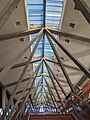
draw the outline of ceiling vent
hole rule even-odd
[[[65,42],[69,43],[71,41],[69,39],[65,39]]]
[[[26,59],[29,57],[26,57],[28,56],[24,57]]]
[[[58,76],[58,74],[54,74],[57,76]]]
[[[64,60],[64,58],[62,57],[59,58],[62,60]]]
[[[20,38],[20,40],[19,38],[20,42],[24,42],[24,38]]]
[[[60,70],[57,70],[57,72],[60,72]]]
[[[31,76],[29,73],[28,76]]]
[[[15,22],[15,26],[18,27],[21,25],[20,21],[16,21],[18,22]]]
[[[75,24],[74,23],[70,23],[69,26],[70,27],[74,28],[75,26]]]

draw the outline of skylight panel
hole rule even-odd
[[[59,29],[59,27],[61,19],[63,8],[63,6],[64,0],[46,0],[46,4],[44,0],[28,0],[28,8],[29,20],[30,28],[47,27],[58,29]],[[54,59],[55,56],[51,47],[46,36],[46,35],[43,34],[43,35],[40,41],[36,51],[33,58],[41,58],[46,57],[52,59]],[[47,69],[46,67],[44,63],[43,62],[38,73],[38,75],[46,73],[47,75],[48,73]],[[35,62],[33,65],[33,69],[35,70],[39,63],[40,62]],[[37,77],[36,80],[36,85],[40,79],[40,77]],[[42,84],[46,82],[44,80],[42,76],[41,83]],[[36,34],[32,34],[34,35],[31,35],[31,39],[34,38]],[[49,64],[51,68],[53,67],[53,63],[49,63]],[[32,44],[32,50],[34,47],[36,42],[34,42],[33,46]],[[51,81],[50,80],[47,76],[47,81]],[[40,89],[41,89],[41,87],[37,88]],[[58,36],[53,35],[56,37]],[[56,45],[55,42],[54,45]],[[47,91],[47,86],[46,89]]]

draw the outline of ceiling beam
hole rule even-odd
[[[57,107],[56,106],[51,94],[50,93],[50,91],[47,92],[45,88],[43,87],[46,94],[46,97],[48,102],[46,103],[51,103],[51,101],[52,99],[53,107]],[[49,94],[51,98],[50,100],[49,96]]]
[[[41,92],[42,90],[41,89],[43,88],[41,87],[41,89],[38,91],[38,93],[35,98],[34,105],[40,97],[42,96],[43,93]],[[41,95],[39,96],[39,94]],[[41,94],[40,93],[41,93]]]
[[[63,36],[61,37],[66,37],[72,39],[76,39],[76,40],[90,43],[90,38],[88,38],[80,36],[73,34],[70,33],[60,32],[60,30],[57,30],[49,28],[48,29],[51,33],[59,35],[60,37]]]
[[[50,86],[45,77],[44,78],[44,79],[46,83],[50,96],[52,96],[53,97],[55,102],[56,102],[57,106],[59,106],[54,94],[53,93],[51,88],[50,87]]]
[[[68,68],[76,70],[81,71],[79,68],[72,66],[69,65],[65,63],[63,63],[64,66]],[[59,63],[57,61],[49,59],[50,58],[45,58],[45,60],[53,63],[59,65]]]
[[[55,84],[55,81],[54,81],[51,73],[45,60],[44,61],[45,64],[49,75],[52,83],[57,95],[60,102],[62,106],[62,108],[63,106],[64,108],[63,103],[61,99],[60,95]]]
[[[5,115],[7,112],[9,108],[16,93],[18,88],[21,83],[24,76],[26,72],[30,62],[32,59],[36,50],[41,38],[43,33],[43,29],[38,33],[40,34],[36,37],[35,38],[36,44],[35,45],[28,59],[27,63],[24,68],[20,75],[19,80],[18,78],[18,82],[15,87],[10,98],[7,106],[3,115],[1,116],[4,117],[5,117]],[[39,40],[36,41],[37,38]],[[42,61],[41,62],[42,64]],[[9,67],[9,69],[10,69],[10,68]]]
[[[16,95],[22,93],[23,91],[24,90],[19,90],[21,91],[16,92]],[[31,89],[36,89],[36,93],[37,92],[37,88],[40,86],[36,86],[38,87],[34,87]],[[30,87],[26,89],[25,92],[30,90],[31,87]],[[40,79],[37,84],[38,85],[39,85],[41,78]],[[36,70],[34,71],[37,71],[37,67]],[[33,78],[36,79],[36,77]],[[29,80],[30,80],[30,79],[29,78]],[[35,96],[34,95],[34,97],[35,97]]]
[[[76,6],[81,12],[88,22],[90,25],[90,8],[86,2],[85,0],[73,0]]]
[[[0,73],[0,82],[3,78],[3,77],[7,75],[7,74],[10,70],[16,63],[23,55],[31,46],[36,40],[38,38],[39,40],[43,32],[43,29],[35,36],[36,37],[31,40],[33,41],[30,41],[29,45],[24,48],[11,62],[7,65],[6,66]],[[32,54],[32,53],[30,54],[31,56]],[[32,60],[31,57],[30,59]],[[30,62],[29,60],[29,62],[28,65]],[[36,48],[35,47],[35,49],[36,49]],[[34,54],[35,53],[33,53],[33,54]],[[34,56],[32,56],[32,57],[33,57]]]
[[[68,84],[67,81],[63,80],[58,78],[59,81],[63,83]],[[44,76],[51,78],[50,77],[50,76],[46,74]],[[53,79],[54,79],[54,78],[53,77]]]
[[[18,87],[21,83],[24,76],[26,72],[30,62],[32,60],[32,56],[33,57],[39,43],[42,36],[42,33],[38,38],[38,39],[31,53],[25,66],[20,75],[19,80],[18,78],[18,83],[16,85],[12,93],[12,94],[13,97],[12,98],[11,96],[12,100],[15,95],[17,91]],[[11,102],[11,101],[10,100],[10,102]],[[10,104],[10,103],[9,102],[9,104]]]
[[[61,84],[59,83],[58,79],[55,75],[51,69],[47,63],[49,69],[53,76],[60,89],[66,98],[67,95]]]
[[[2,10],[0,14],[0,30],[2,27],[11,15],[15,9],[18,9],[16,8],[19,3],[21,0],[9,0],[9,1]]]
[[[49,35],[53,40],[60,48],[61,49],[62,49],[65,54],[79,67],[82,71],[82,72],[88,76],[90,79],[90,72],[78,59],[66,48],[58,41],[59,40],[55,38],[54,35],[52,35],[50,31],[46,29],[45,30],[48,35],[49,33]]]
[[[8,34],[0,35],[0,41],[8,40],[9,39],[14,40],[10,38],[14,38],[21,37],[25,36],[37,33],[42,29],[40,28],[36,28],[38,29],[32,29],[25,31],[24,31],[13,33]]]
[[[88,77],[86,75],[82,75],[84,76],[78,81],[77,85],[81,86],[81,85]],[[89,70],[90,72],[90,69]]]
[[[48,87],[46,86],[48,85],[42,84],[38,84],[38,88],[39,87],[42,86]],[[16,92],[16,95],[22,93],[23,91],[24,90],[19,90],[21,91]],[[29,91],[30,88],[27,88],[26,91]],[[58,91],[62,93],[61,90],[57,89]],[[37,87],[33,87],[32,89],[36,89]],[[49,87],[52,89],[54,89],[54,87]],[[29,78],[28,80],[30,80]],[[37,93],[36,92],[36,94],[37,94]],[[35,96],[35,95],[34,94],[34,96]]]
[[[72,92],[76,92],[75,91],[73,87],[73,85],[67,72],[64,66],[63,65],[62,61],[59,59],[59,54],[58,54],[54,45],[49,35],[49,34],[46,33],[46,35],[50,44],[51,47],[57,60],[59,64],[59,66],[61,69],[65,78],[66,78],[68,84]],[[49,66],[48,65],[48,67],[49,67]]]
[[[16,64],[10,69],[14,69],[20,67],[25,66],[27,62],[23,62],[21,63]],[[39,58],[34,60],[33,60],[29,63],[31,64],[36,62],[41,61],[41,58]],[[5,68],[0,68],[0,73],[3,69]]]
[[[31,91],[35,81],[40,68],[41,64],[42,64],[42,60],[41,60],[36,69],[35,72],[32,73],[32,77],[30,81],[26,84],[25,88],[24,88],[22,93],[21,94],[19,98],[12,109],[11,115],[11,117],[13,113],[18,104],[22,98],[23,96],[24,98],[24,94],[29,84],[30,86],[30,88],[28,92],[25,96],[27,96],[28,97]],[[33,77],[35,73],[35,78],[33,80],[32,79]],[[10,104],[9,102],[8,104]],[[30,85],[30,83],[31,83],[31,84]],[[13,93],[12,94],[13,96]],[[31,81],[32,80],[32,82]]]
[[[6,86],[4,87],[10,87],[16,85],[18,81],[14,82],[4,85]],[[29,81],[31,77],[28,77],[24,79],[21,81],[24,82]],[[38,77],[42,76],[40,75],[36,76]],[[34,80],[34,77],[33,78]]]

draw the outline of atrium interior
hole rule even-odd
[[[90,0],[1,0],[0,3],[0,120],[51,120],[49,119],[56,120],[90,120]]]

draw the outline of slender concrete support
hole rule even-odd
[[[76,6],[81,12],[88,22],[90,25],[90,7],[86,4],[85,0],[72,0],[74,1]]]
[[[55,103],[56,101],[57,106],[58,106],[57,100],[56,99],[51,89],[50,88],[49,84],[44,76],[44,79],[46,83],[50,96],[52,96],[54,97],[50,99],[53,99],[54,98]],[[56,108],[56,105],[54,105],[55,106]]]
[[[31,46],[36,40],[40,35],[41,34],[43,33],[43,29],[42,29],[30,43],[30,44],[21,51],[9,64],[0,72],[0,82],[2,79],[10,70],[15,64],[23,55]]]
[[[65,63],[63,63],[63,66],[69,69],[80,71],[81,71],[79,68],[69,65]],[[59,65],[59,63],[58,62],[48,58],[45,58],[45,60],[53,63]]]
[[[63,83],[68,84],[67,81],[57,78],[59,79],[57,80]],[[50,76],[46,74],[43,76],[49,77],[50,77]],[[53,79],[54,79],[54,78],[53,77]]]
[[[33,51],[31,53],[26,65],[25,66],[21,74],[17,84],[15,87],[9,100],[9,102],[7,106],[3,115],[2,114],[2,118],[4,118],[6,113],[7,113],[8,110],[10,105],[11,105],[11,103],[16,93],[18,87],[22,81],[22,79],[24,76],[29,65],[30,61],[31,61],[34,54],[36,50],[40,40],[42,36],[43,31],[43,29],[41,34],[40,34],[35,46],[33,49]]]
[[[39,94],[36,96],[36,100],[35,100],[34,104],[37,104],[37,103],[41,97],[43,93],[42,92],[39,92]],[[40,94],[40,96],[39,95]],[[41,91],[41,90],[40,90]],[[41,93],[41,94],[40,94]]]
[[[90,38],[86,38],[86,37],[79,36],[72,34],[68,33],[60,32],[60,30],[57,30],[49,28],[47,29],[52,33],[60,36],[61,38],[61,36],[64,37],[77,40],[77,41],[81,41],[85,42],[90,43]]]
[[[63,93],[65,97],[67,96],[66,93],[61,85],[58,80],[58,79],[53,72],[47,63],[46,61],[46,63],[49,69],[57,83]]]
[[[37,95],[36,95],[34,103],[36,103],[39,95],[42,91],[41,92],[42,86],[40,90],[39,90]]]
[[[53,85],[57,95],[62,106],[63,107],[64,107],[62,101],[58,92],[55,84],[51,74],[45,61],[44,59],[45,64],[49,74]]]
[[[53,107],[56,107],[55,103],[51,94],[50,90],[48,89],[49,94],[51,98],[53,105]],[[50,103],[50,100],[45,88],[44,89],[49,103]]]
[[[4,86],[7,88],[15,85],[16,85],[18,81],[10,83]],[[21,81],[24,82],[29,81],[31,77],[28,77],[24,79]],[[39,77],[40,77],[40,75],[36,76]],[[34,78],[34,77],[33,76],[33,78]]]
[[[41,79],[40,79],[37,84],[36,89],[33,95],[32,96],[34,99],[37,92],[38,88],[38,87],[40,83]]]
[[[47,103],[47,99],[45,95],[43,93],[44,100],[45,98],[45,102],[46,104],[50,105],[49,101],[48,103]]]
[[[56,57],[58,61],[60,68],[61,68],[64,75],[70,87],[72,92],[76,92],[75,91],[73,87],[73,85],[64,67],[62,62],[59,58],[59,56],[50,38],[47,34],[46,34],[49,42],[51,46]]]
[[[18,108],[11,119],[8,120],[16,120],[19,114],[20,113],[23,106],[28,98],[29,94],[27,94]]]
[[[22,62],[17,64],[16,64],[10,69],[14,69],[20,67],[25,66],[27,62]],[[35,62],[37,62],[41,60],[41,58],[33,60],[29,63],[31,64]],[[0,68],[0,73],[3,69],[5,68]]]
[[[50,87],[49,83],[47,82],[45,76],[44,79],[49,90],[50,90],[51,94],[53,97],[57,105],[58,107],[59,105],[59,104],[56,99],[53,93],[51,88]]]
[[[90,109],[90,104],[86,102],[81,98],[77,95],[71,92],[72,95],[79,100]]]
[[[36,79],[38,72],[42,63],[42,59],[39,65],[38,65],[38,70],[36,71],[35,78],[33,80],[31,84],[30,88],[25,98],[24,98],[24,100],[23,100],[23,105],[24,105],[25,101],[26,100],[26,97],[28,98],[29,95],[34,84],[35,80]],[[18,113],[19,115],[21,108],[20,109]],[[10,116],[9,119],[6,119],[9,120],[12,115],[12,114]],[[16,117],[14,116],[12,117],[12,120],[13,120],[13,117]],[[13,113],[14,111],[11,112]],[[14,110],[14,109],[13,110]]]
[[[6,101],[6,88],[4,86],[2,89],[2,109],[4,110],[5,109]]]
[[[78,59],[69,52],[71,51],[69,51],[60,43],[59,42],[51,33],[50,31],[46,29],[46,33],[50,35],[50,36],[54,41],[65,53],[78,67],[90,78],[90,71],[78,60],[76,60]]]
[[[13,40],[12,38],[22,37],[25,36],[37,33],[43,28],[38,28],[36,29],[31,29],[27,31],[22,31],[14,33],[7,34],[1,35],[0,36],[0,41],[6,40],[10,40],[8,39]],[[17,38],[17,40],[18,40],[18,39]]]
[[[16,7],[19,3],[21,0],[9,0],[8,4],[3,8],[0,14],[0,29],[8,19],[13,12],[16,8]]]
[[[43,60],[41,60],[41,61],[38,65],[35,71],[36,72],[33,72],[30,80],[25,87],[25,88],[22,93],[20,97],[15,104],[8,118],[6,119],[9,120],[12,115],[14,111],[21,99],[24,95],[25,91],[28,86],[29,85],[30,85],[30,82],[32,82],[31,86],[30,87],[29,92],[29,94],[32,88],[38,73],[38,72]],[[32,79],[35,74],[35,76],[33,80]],[[33,81],[31,81],[31,80],[32,80]]]

